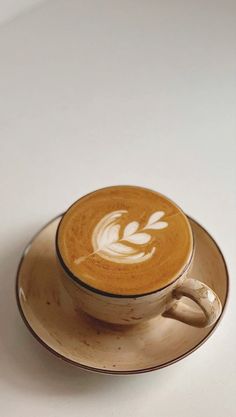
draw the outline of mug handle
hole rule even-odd
[[[184,296],[194,301],[200,308],[198,311],[195,311],[190,307],[182,302],[178,302],[169,309],[162,314],[165,317],[171,318],[196,327],[202,328],[207,327],[212,325],[216,322],[220,315],[222,310],[222,306],[218,296],[216,295],[214,291],[205,284],[195,279],[191,278],[187,278],[180,286],[173,290],[172,295],[173,299],[178,300]]]

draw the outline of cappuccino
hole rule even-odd
[[[67,271],[76,279],[87,286],[102,292],[119,295],[138,295],[153,292],[168,285],[181,275],[189,263],[193,249],[193,240],[191,228],[185,215],[177,205],[164,196],[156,192],[145,188],[133,186],[113,186],[93,192],[83,197],[74,203],[64,215],[59,226],[57,236],[57,247],[60,258]]]

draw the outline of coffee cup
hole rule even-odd
[[[141,187],[124,185],[104,188],[93,192],[77,200],[63,215],[56,232],[56,252],[63,271],[61,275],[62,283],[76,306],[92,317],[109,323],[121,325],[133,325],[160,315],[197,327],[204,327],[213,325],[220,315],[222,308],[220,300],[214,291],[195,277],[191,277],[191,268],[194,257],[194,237],[189,220],[182,210],[172,201],[160,193]]]

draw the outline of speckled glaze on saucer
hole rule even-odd
[[[222,316],[228,295],[228,273],[222,253],[212,237],[195,221],[189,218],[195,239],[195,252],[192,266],[189,275],[197,278],[212,288],[220,298],[223,307],[221,315],[218,320],[213,326],[205,328],[196,328],[171,319],[160,316],[134,326],[120,326],[101,322],[88,316],[76,307],[61,283],[63,273],[59,265],[55,252],[55,237],[57,226],[62,216],[59,216],[44,227],[33,239],[24,252],[17,272],[16,289],[17,301],[20,312],[25,323],[31,332],[41,344],[57,356],[77,366],[93,371],[111,374],[127,374],[147,372],[167,366],[183,358],[198,348],[212,333]]]

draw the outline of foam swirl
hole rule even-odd
[[[120,224],[116,221],[128,210],[117,210],[119,211],[114,211],[104,216],[97,224],[92,234],[92,242],[94,253],[98,254],[105,259],[113,262],[122,263],[130,263],[128,264],[143,262],[148,259],[154,254],[156,247],[154,246],[148,251],[145,250],[145,246],[150,242],[152,237],[147,230],[156,230],[165,228],[168,226],[168,222],[158,221],[166,214],[162,211],[156,211],[149,217],[148,221],[144,227],[140,229],[140,225],[138,221],[132,221],[126,225],[122,234],[120,234]]]

